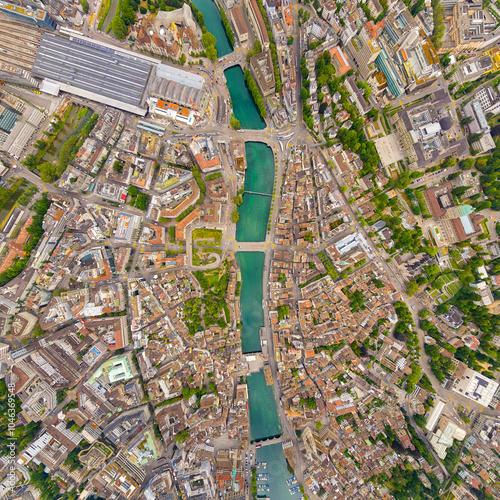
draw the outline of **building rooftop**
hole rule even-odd
[[[145,105],[146,89],[152,69],[152,63],[133,55],[82,39],[57,36],[53,34],[44,34],[33,68],[33,74],[38,77],[54,81],[61,85],[61,89],[83,97],[87,97],[121,109],[136,112]]]
[[[152,78],[149,93],[164,100],[169,100],[190,108],[195,108],[201,104],[204,94],[204,85],[205,81],[203,76],[185,71],[159,63],[157,67],[155,76]]]

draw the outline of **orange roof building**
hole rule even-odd
[[[213,139],[209,136],[197,136],[192,138],[190,145],[190,149],[200,168],[205,173],[218,170],[221,168],[221,162],[215,145]]]
[[[199,217],[199,207],[197,206],[193,211],[177,224],[176,229],[176,235],[175,233],[176,240],[185,240],[185,232],[187,227],[195,220]]]
[[[331,60],[332,63],[338,71],[340,75],[347,73],[351,68],[344,53],[342,52],[341,48],[337,46],[330,50]]]

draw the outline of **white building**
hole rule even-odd
[[[439,400],[435,405],[432,410],[427,420],[426,426],[425,429],[432,432],[435,426],[438,421],[445,406],[445,404],[443,401]]]
[[[485,407],[489,406],[493,398],[499,387],[499,383],[482,375],[482,374],[468,368],[467,368],[462,378],[454,383],[452,390],[460,394]]]
[[[474,292],[481,296],[480,300],[474,302],[478,305],[489,306],[494,302],[494,298],[490,288],[485,281],[477,281],[470,284],[474,288]]]
[[[190,126],[194,124],[196,116],[193,110],[171,102],[166,101],[153,97],[148,100],[150,112],[155,118],[166,119],[172,121],[176,121],[182,124]]]

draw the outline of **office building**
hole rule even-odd
[[[0,3],[0,11],[8,17],[25,23],[37,25],[38,27],[55,30],[57,26],[55,19],[42,9],[36,9],[29,6],[24,7],[7,2],[3,0]]]
[[[480,49],[484,49],[492,45],[500,39],[500,36],[493,33],[497,22],[483,5],[482,3],[457,2],[450,11],[446,9],[445,16],[445,22],[448,26],[448,28],[438,53],[450,52],[456,54],[466,51],[472,51]]]
[[[452,388],[453,391],[458,393],[485,407],[489,406],[492,401],[495,394],[499,387],[499,383],[467,367],[464,374],[460,379],[456,380]]]

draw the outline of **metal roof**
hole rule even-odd
[[[203,76],[185,71],[175,67],[171,67],[161,63],[157,65],[156,75],[152,80],[149,89],[150,94],[191,108],[200,105],[205,93],[204,88],[205,80]]]
[[[112,49],[98,44],[75,38],[70,39],[52,34],[44,34],[33,68],[33,74],[38,77],[45,78],[94,94],[134,106],[142,106],[145,100],[145,91],[153,64],[135,55],[128,55],[121,51]]]
[[[464,229],[466,235],[474,234],[475,230],[468,214],[460,217],[460,220]]]
[[[4,109],[2,113],[0,113],[0,130],[5,132],[10,133],[19,119],[18,115],[12,111],[8,109]]]

